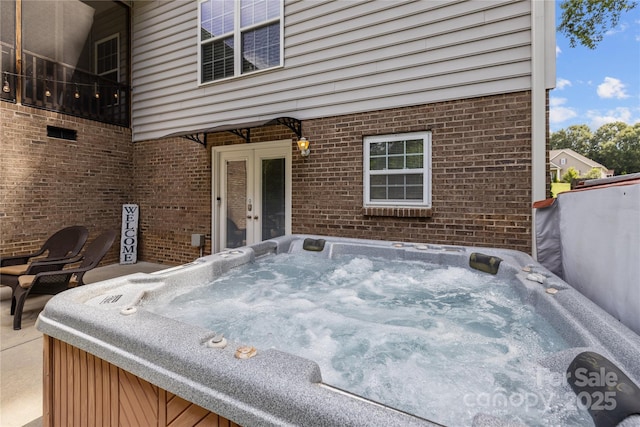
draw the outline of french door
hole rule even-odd
[[[282,235],[291,233],[291,140],[270,143],[257,143],[250,146],[244,145],[221,147],[214,149],[217,166],[214,170],[214,208],[213,229],[217,235],[215,251],[248,245]]]

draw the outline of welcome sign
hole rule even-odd
[[[120,260],[120,264],[133,264],[137,262],[137,244],[138,234],[139,208],[137,204],[124,204],[122,211],[122,224],[121,239]]]

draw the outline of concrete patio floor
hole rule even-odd
[[[42,334],[35,329],[35,323],[38,315],[51,296],[41,295],[28,298],[25,304],[22,320],[22,330],[13,331],[13,318],[10,314],[11,288],[4,286],[0,287],[0,427],[38,427],[42,425],[43,365]],[[123,265],[115,264],[97,268],[85,274],[85,283],[93,283],[111,278],[139,272],[149,273],[172,267],[167,265],[139,262],[135,264]]]

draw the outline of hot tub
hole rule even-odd
[[[504,250],[293,235],[208,256],[185,265],[152,274],[137,274],[74,289],[50,299],[38,320],[37,328],[45,334],[45,420],[62,425],[75,416],[80,419],[128,419],[125,423],[166,425],[195,406],[192,424],[220,425],[223,418],[239,425],[350,426],[500,425],[513,422],[573,425],[608,422],[640,425],[637,385],[640,381],[640,338],[522,252]],[[129,419],[143,413],[149,419]],[[301,292],[315,291],[316,297]],[[290,327],[295,319],[303,322]]]

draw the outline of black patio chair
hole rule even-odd
[[[83,279],[86,272],[96,267],[114,243],[116,236],[116,230],[108,230],[101,234],[88,245],[80,258],[82,263],[76,268],[62,268],[69,263],[60,262],[61,266],[57,270],[40,272],[36,274],[22,275],[18,277],[18,285],[13,290],[11,309],[11,314],[14,315],[13,330],[21,330],[21,318],[26,296],[38,294],[54,295],[73,287],[85,285]]]
[[[36,274],[43,271],[60,270],[64,265],[59,263],[59,261],[70,260],[78,256],[87,239],[89,232],[84,226],[72,226],[61,229],[48,238],[39,250],[33,253],[4,257],[0,261],[0,284],[10,286],[13,290],[18,284],[18,276],[26,274]]]

